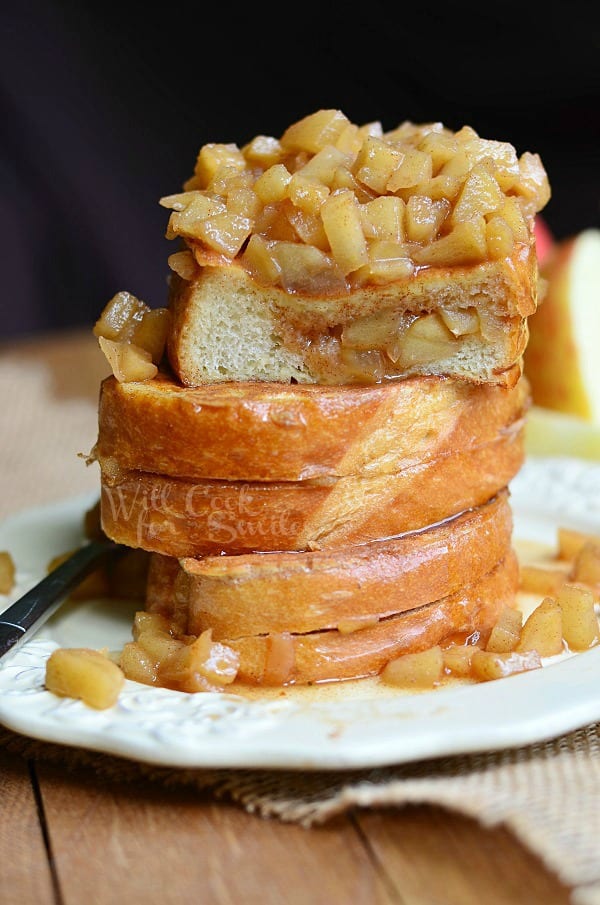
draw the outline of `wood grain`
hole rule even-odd
[[[309,830],[246,813],[243,809],[184,791],[171,791],[145,782],[133,787],[101,780],[88,770],[64,772],[59,767],[36,765],[42,807],[39,811],[26,762],[0,751],[0,902],[4,905],[106,905],[124,901],[129,905],[179,905],[197,894],[202,905],[254,905],[355,903],[359,905],[504,905],[569,905],[569,890],[505,829],[488,829],[453,812],[429,806],[361,811]],[[59,889],[55,895],[42,829],[45,819]]]
[[[569,891],[533,854],[526,850],[510,832],[503,828],[486,829],[475,821],[444,809],[427,806],[409,806],[399,811],[390,809],[356,813],[355,820],[363,838],[399,895],[403,905],[515,905],[566,905],[570,902]]]
[[[168,791],[152,786],[101,785],[83,771],[65,775],[59,769],[39,766],[40,784],[64,905],[114,905],[125,901],[129,905],[180,905],[194,900],[206,905],[327,905],[347,902],[356,905],[394,905],[397,901],[387,888],[349,818],[344,818],[314,831],[249,814],[236,806],[211,802],[189,792]]]
[[[48,905],[55,902],[53,884],[34,792],[29,773],[27,762],[0,750],[0,902],[4,905]]]

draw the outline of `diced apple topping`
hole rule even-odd
[[[398,362],[405,368],[424,365],[428,363],[446,358],[458,345],[458,340],[448,329],[436,312],[416,318],[405,332],[399,336],[394,350],[389,353],[393,361]]]
[[[180,278],[186,281],[191,281],[198,272],[198,267],[195,259],[193,255],[190,251],[183,251],[174,253],[168,257],[168,265],[173,272],[177,273]]]
[[[150,354],[151,361],[157,366],[161,361],[165,346],[169,315],[168,308],[157,308],[147,311],[135,331],[133,337],[134,344]]]
[[[600,535],[595,536],[583,531],[561,526],[558,529],[558,545],[557,556],[559,560],[570,561],[574,560],[582,548],[589,542],[597,542],[600,546]]]
[[[288,185],[287,193],[292,209],[295,208],[299,211],[310,215],[316,218],[320,211],[323,204],[330,193],[327,186],[317,182],[306,176],[300,171],[292,176]]]
[[[375,313],[353,320],[344,327],[341,334],[341,359],[345,362],[357,361],[355,357],[348,352],[362,352],[363,371],[367,353],[371,354],[371,360],[382,374],[388,373],[386,367],[399,364],[407,370],[443,360],[453,355],[460,347],[461,342],[473,335],[481,332],[480,318],[475,308],[461,309],[446,309],[410,318],[402,318],[397,311],[385,308]],[[373,272],[379,267],[384,272],[386,268],[396,268],[399,274],[403,268],[411,268],[412,264],[407,258],[395,257],[398,253],[393,243],[383,241],[376,244],[382,257],[366,266]],[[374,372],[370,375],[364,374],[368,382],[378,380]]]
[[[127,679],[148,685],[158,685],[158,668],[156,663],[152,657],[141,646],[135,642],[127,642],[121,650],[119,662],[120,667]]]
[[[277,164],[282,157],[284,153],[280,143],[278,140],[270,136],[258,135],[251,140],[242,150],[243,155],[247,162],[261,166],[263,168]]]
[[[314,246],[320,250],[324,251],[329,248],[327,236],[321,218],[310,212],[310,206],[307,202],[306,206],[299,204],[298,206],[290,204],[283,208],[290,224],[298,237],[308,245]],[[252,236],[252,238],[261,238]],[[308,202],[308,195],[306,199]]]
[[[418,267],[462,265],[509,257],[517,245],[532,245],[535,216],[550,199],[550,187],[539,155],[524,151],[520,159],[511,143],[484,139],[467,125],[455,133],[440,123],[415,124],[407,120],[386,133],[378,121],[360,125],[353,123],[338,109],[321,109],[291,124],[279,138],[259,134],[240,148],[236,144],[208,143],[199,150],[193,176],[184,183],[184,191],[161,198],[159,203],[171,211],[166,231],[167,238],[182,237],[193,249],[197,261],[215,254],[226,260],[237,259],[259,281],[265,272],[245,254],[249,240],[257,237],[270,242],[292,242],[317,248],[327,256],[328,264],[343,280],[308,279],[301,290],[309,294],[349,291],[358,283],[382,283],[408,279]],[[283,268],[277,273],[267,267],[266,283],[291,288]],[[394,255],[384,255],[372,245],[385,240],[398,244]],[[403,264],[387,264],[392,259]]]
[[[292,676],[295,660],[295,650],[293,636],[288,632],[268,634],[266,655],[261,682],[265,685],[275,686],[287,684]]]
[[[443,648],[443,665],[445,673],[457,677],[466,678],[471,676],[472,670],[472,661],[474,653],[481,648],[476,645],[451,643],[449,646]]]
[[[539,155],[525,152],[519,160],[519,178],[513,185],[514,191],[526,200],[522,206],[525,216],[535,215],[538,203],[545,207],[550,198],[550,191],[545,171]]]
[[[263,204],[268,204],[280,202],[286,197],[286,191],[292,177],[284,164],[278,163],[272,165],[259,176],[254,186],[255,193]]]
[[[482,215],[475,215],[470,219],[460,221],[446,234],[417,249],[413,253],[413,257],[417,264],[440,266],[470,264],[483,261],[487,258],[486,223]]]
[[[271,252],[280,270],[282,284],[289,292],[303,291],[316,286],[321,287],[321,292],[326,293],[344,285],[343,273],[338,269],[331,257],[316,247],[285,241],[281,241],[271,244]]]
[[[440,308],[439,315],[447,328],[455,337],[475,334],[479,332],[480,324],[479,316],[475,308],[471,307],[463,309],[448,309]]]
[[[349,381],[353,380],[363,383],[375,382],[381,380],[385,374],[385,364],[383,354],[377,350],[366,350],[362,351],[351,348],[342,347],[341,352],[341,361],[345,368]]]
[[[170,311],[166,308],[152,309],[129,292],[122,291],[117,293],[106,305],[94,326],[93,331],[115,377],[121,382],[149,380],[156,376],[164,352],[169,323]],[[177,257],[179,266],[191,265],[187,257],[184,265],[181,261],[183,255],[189,256],[189,252],[181,252]]]
[[[161,205],[174,210],[170,218],[167,238],[174,238],[178,236],[195,237],[201,224],[208,218],[224,213],[227,209],[224,203],[216,200],[197,191],[166,197],[160,200]]]
[[[520,586],[524,592],[529,593],[554,596],[560,589],[567,579],[569,571],[568,567],[559,563],[546,565],[530,564],[522,564],[520,572]]]
[[[532,612],[526,620],[522,628],[516,650],[521,653],[534,650],[538,652],[540,656],[549,657],[560,653],[563,649],[562,622],[562,613],[560,605],[556,599],[547,596]]]
[[[358,269],[368,261],[367,244],[362,230],[359,205],[351,191],[341,191],[330,196],[323,204],[321,213],[324,229],[332,251],[333,256],[343,274],[347,274]]]
[[[220,691],[234,680],[237,675],[239,656],[233,649],[212,640],[210,628],[189,643],[177,642],[178,648],[161,660],[158,670],[160,684],[178,690],[190,692],[207,691]]]
[[[122,291],[117,293],[105,306],[99,318],[94,325],[93,332],[96,337],[103,337],[112,341],[127,341],[132,339],[137,328],[150,308],[130,293]]]
[[[160,614],[140,611],[135,616],[132,632],[133,641],[126,644],[121,651],[119,663],[126,678],[143,683],[187,692],[210,691],[220,691],[236,679],[239,663],[239,655],[232,648],[212,640],[212,630],[208,629],[197,637],[177,635],[168,619]]]
[[[254,277],[258,281],[266,285],[270,285],[276,283],[281,272],[281,268],[271,253],[269,245],[260,235],[253,235],[250,239],[243,254],[242,259],[246,268]]]
[[[382,671],[381,678],[386,684],[415,689],[427,689],[435,687],[442,680],[444,665],[444,655],[440,646],[434,646],[422,651],[405,654],[388,662]]]
[[[124,675],[119,666],[104,653],[98,650],[83,648],[60,648],[52,652],[46,664],[45,679],[46,689],[57,695],[81,700],[93,709],[105,709],[115,705],[124,683]]]
[[[387,190],[393,192],[412,189],[431,179],[433,174],[433,168],[431,156],[424,151],[412,148],[406,150],[400,164],[391,176],[387,184]]]
[[[360,210],[362,227],[365,238],[385,240],[402,244],[404,237],[404,202],[396,196],[381,196],[362,205]]]
[[[581,582],[596,587],[600,590],[600,542],[593,540],[589,540],[584,543],[575,556],[572,569],[570,573],[570,580],[577,582]]]
[[[478,650],[473,656],[471,664],[472,676],[479,681],[488,681],[502,678],[541,667],[542,663],[540,654],[534,650],[530,650],[524,653],[518,652],[497,653],[497,652]]]
[[[522,628],[522,614],[520,610],[508,606],[504,606],[491,632],[486,645],[486,650],[497,653],[507,653],[516,649],[520,639]]]
[[[380,677],[383,682],[408,688],[433,688],[443,683],[444,677],[475,683],[494,680],[543,667],[545,658],[551,659],[565,652],[575,653],[585,651],[600,644],[600,626],[597,602],[600,590],[595,569],[600,548],[598,537],[576,530],[560,527],[556,552],[546,564],[521,564],[519,590],[527,594],[544,595],[525,619],[519,605],[502,605],[492,629],[482,634],[477,632],[463,639],[450,640],[428,650],[394,659],[385,666]],[[442,673],[437,672],[441,649]],[[577,571],[577,563],[583,563],[583,573]],[[585,581],[572,578],[584,574]],[[588,557],[592,558],[593,565],[589,566]]]
[[[341,111],[334,109],[324,109],[312,114],[289,126],[281,137],[281,145],[287,152],[306,151],[314,155],[328,145],[335,145],[336,141],[349,125],[349,121]]]
[[[427,243],[432,241],[438,234],[450,210],[450,204],[444,199],[435,201],[423,194],[414,194],[408,200],[406,206],[406,230],[408,238],[414,242]]]
[[[378,624],[379,618],[376,616],[367,616],[354,616],[343,619],[338,622],[337,629],[341,634],[349,634],[367,628],[371,628]]]
[[[556,598],[562,613],[562,624],[563,638],[570,649],[576,651],[585,650],[597,644],[600,639],[600,633],[598,621],[595,611],[594,596],[590,590],[582,587],[566,583],[559,591]]]
[[[388,240],[379,240],[371,243],[369,249],[369,259],[368,264],[360,268],[359,273],[372,283],[381,284],[410,276],[415,268],[413,263],[406,253],[405,249],[400,243]]]
[[[480,163],[475,165],[466,179],[453,209],[452,218],[453,223],[468,221],[479,216],[495,212],[502,205],[504,198],[497,181],[491,171],[489,166]]]
[[[531,228],[526,220],[521,206],[516,198],[512,196],[507,196],[501,208],[497,210],[493,216],[499,216],[509,225],[515,242],[520,244],[527,243]]]
[[[489,256],[493,259],[500,259],[509,255],[513,244],[513,234],[509,225],[505,219],[499,216],[493,216],[486,224],[486,243]]]
[[[366,186],[379,194],[384,194],[393,175],[402,164],[405,156],[401,150],[376,137],[370,136],[365,140],[357,157],[355,174],[357,179]]]
[[[244,170],[246,166],[246,158],[234,143],[207,143],[200,149],[197,159],[194,172],[194,179],[200,188],[205,188],[214,177],[221,167],[228,167],[240,171]]]
[[[209,248],[219,253],[232,258],[235,257],[250,234],[252,229],[252,222],[249,218],[225,212],[205,219],[199,222],[194,232],[194,238],[198,238]]]
[[[152,361],[151,353],[127,341],[118,341],[114,342],[99,336],[99,345],[111,367],[113,374],[119,382],[143,381],[151,379],[157,375],[158,368]]]

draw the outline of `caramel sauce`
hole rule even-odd
[[[220,688],[180,688],[186,691],[212,690],[254,701],[269,702],[288,701],[296,705],[308,706],[350,700],[354,701],[396,698],[400,695],[412,695],[464,685],[473,685],[503,675],[486,675],[487,666],[482,667],[479,651],[485,652],[491,630],[484,632],[476,631],[449,634],[438,642],[443,651],[453,645],[463,650],[474,647],[474,655],[478,660],[478,667],[471,673],[469,655],[466,670],[462,667],[462,654],[454,665],[454,658],[449,656],[441,678],[433,684],[423,686],[394,684],[381,674],[369,675],[347,679],[330,679],[311,683],[293,684],[294,651],[291,637],[288,632],[272,636],[267,653],[262,680],[255,683],[239,680],[219,682]],[[558,549],[548,544],[515,538],[513,544],[520,563],[546,565],[557,561]],[[544,594],[527,592],[522,589],[517,592],[516,607],[521,611],[523,624],[544,598]],[[537,656],[536,667],[545,666],[574,655],[563,638],[563,650],[549,656]],[[159,671],[152,684],[163,684]],[[535,668],[523,662],[522,669]]]
[[[278,687],[250,684],[236,681],[227,687],[226,693],[242,697],[247,700],[264,702],[285,700],[301,706],[335,703],[335,701],[385,699],[396,698],[401,695],[410,696],[461,686],[479,684],[476,679],[468,677],[459,677],[447,674],[432,688],[404,688],[387,684],[377,675],[337,681],[326,681],[303,685],[286,685]],[[541,596],[519,592],[517,596],[517,607],[522,611],[524,620],[541,601]],[[464,634],[449,636],[441,647],[451,643],[462,644],[480,644],[482,640],[478,632],[474,632],[469,635]],[[525,547],[529,547],[530,552],[541,550],[543,545],[525,542]],[[564,653],[550,658],[552,663],[571,654],[566,648]],[[548,553],[548,548],[544,546],[544,551]]]
[[[367,700],[396,698],[400,695],[411,695],[429,691],[433,689],[405,689],[392,686],[381,681],[377,675],[339,681],[320,682],[306,685],[288,685],[281,687],[272,687],[236,682],[228,686],[225,693],[242,697],[247,700],[265,702],[285,700],[303,706],[340,702],[347,700]],[[468,684],[475,684],[474,680],[462,679],[448,675],[444,677],[434,690]]]

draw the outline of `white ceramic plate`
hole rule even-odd
[[[86,646],[118,650],[130,637],[134,607],[126,601],[67,604],[26,644],[0,661],[0,723],[29,737],[99,751],[164,766],[306,769],[339,769],[381,766],[452,754],[505,748],[545,740],[600,719],[600,646],[584,653],[553,658],[543,668],[485,684],[457,684],[418,694],[401,693],[373,680],[333,684],[311,689],[264,690],[251,694],[189,694],[149,687],[128,681],[117,705],[105,711],[94,711],[78,701],[58,698],[44,689],[45,660],[56,646]],[[529,459],[511,486],[516,542],[554,546],[558,524],[600,533],[600,464],[572,459]],[[10,549],[18,565],[18,585],[7,604],[42,577],[49,558],[79,544],[82,514],[94,499],[87,496],[20,513],[0,525],[0,549]]]

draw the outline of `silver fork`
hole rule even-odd
[[[19,647],[25,640],[29,640],[57,609],[75,587],[79,585],[84,578],[108,559],[124,551],[125,548],[109,540],[91,541],[80,548],[27,592],[0,614],[0,658]]]

